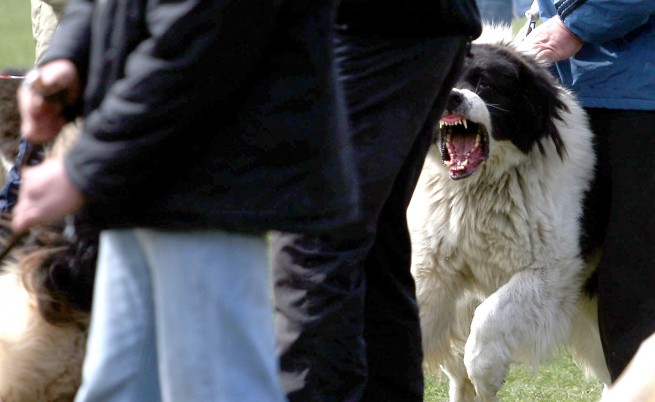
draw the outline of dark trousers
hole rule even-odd
[[[406,211],[433,136],[435,126],[465,54],[466,42],[463,37],[420,39],[396,39],[350,35],[342,31],[338,36],[336,49],[349,108],[362,200],[363,218],[359,223],[318,236],[275,233],[272,238],[274,289],[276,312],[277,347],[280,357],[282,384],[291,402],[396,401],[423,401],[422,347],[414,281],[410,272],[411,249],[406,217]]]
[[[636,352],[641,342],[655,331],[655,158],[655,111],[588,109],[591,123],[599,143],[598,171],[602,178],[601,187],[608,189],[609,205],[609,219],[598,276],[599,282],[599,327],[606,360],[613,381],[619,376]]]

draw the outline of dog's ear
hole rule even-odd
[[[520,55],[519,62],[518,86],[521,99],[520,106],[523,110],[515,116],[522,121],[520,127],[529,130],[524,137],[529,143],[525,146],[532,146],[532,140],[536,139],[542,152],[544,151],[542,141],[549,138],[554,142],[559,156],[563,157],[565,150],[564,144],[554,123],[555,119],[563,120],[560,115],[563,112],[568,112],[568,108],[559,96],[561,89],[558,85],[556,80],[548,65],[540,62],[530,55]]]

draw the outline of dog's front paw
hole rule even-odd
[[[469,340],[466,345],[464,361],[470,381],[473,385],[480,402],[496,402],[498,392],[502,386],[509,368],[509,362],[492,352],[495,345],[477,345]],[[489,347],[492,349],[485,349]]]
[[[494,402],[498,400],[496,395],[503,384],[508,371],[511,360],[511,352],[505,337],[506,333],[495,319],[493,312],[493,299],[488,299],[477,308],[472,322],[470,334],[465,345],[464,362],[469,377],[476,391],[480,402]]]

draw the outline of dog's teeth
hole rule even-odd
[[[466,120],[462,120],[462,123],[465,129],[467,129],[467,122]]]
[[[439,123],[439,127],[440,129],[443,128],[444,124],[445,124],[444,121],[440,120]]]
[[[477,137],[476,138],[475,147],[479,147],[481,142],[481,138],[479,134],[475,136]]]

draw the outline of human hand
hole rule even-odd
[[[15,233],[23,233],[36,224],[47,224],[79,210],[84,203],[84,197],[80,190],[71,182],[66,173],[62,159],[47,159],[40,164],[32,167],[27,166],[23,167],[18,199],[17,203],[13,210],[13,215],[11,225]]]
[[[32,143],[38,144],[47,142],[53,139],[67,122],[63,115],[65,106],[75,103],[80,95],[80,85],[77,70],[73,63],[67,60],[55,60],[31,71],[25,78],[22,86],[18,91],[18,101],[21,118],[21,133],[24,138]]]
[[[552,62],[564,60],[574,55],[580,50],[584,43],[577,37],[566,27],[558,16],[554,16],[539,25],[519,43],[519,49],[521,49],[534,54],[536,58]]]

